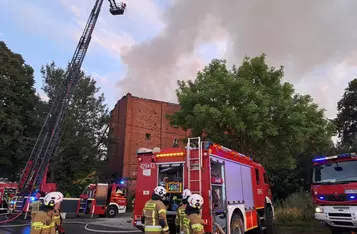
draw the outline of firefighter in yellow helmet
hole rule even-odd
[[[189,198],[192,194],[192,193],[189,189],[185,189],[182,194],[182,205],[178,208],[175,220],[176,229],[176,233],[180,233],[183,232],[183,219],[186,215],[185,216],[185,211],[187,204],[188,197]]]
[[[203,203],[203,199],[201,195],[197,194],[192,194],[188,199],[188,203],[185,211],[186,217],[184,217],[183,222],[183,233],[186,234],[204,234],[204,225],[203,227],[204,222],[203,221],[200,217],[200,213]]]
[[[41,206],[39,211],[37,211],[33,218],[31,222],[31,227],[30,234],[56,234],[56,225],[53,219],[55,213],[54,208],[56,204],[60,203],[63,199],[63,194],[59,192],[51,192],[45,196],[43,203],[43,206]]]
[[[169,233],[169,229],[167,221],[166,214],[167,212],[166,207],[162,201],[161,201],[167,192],[165,188],[161,186],[157,186],[154,190],[152,196],[150,200],[146,202],[142,213],[142,218],[141,220],[144,225],[144,227],[145,233],[154,234],[163,234],[161,233],[167,234]]]

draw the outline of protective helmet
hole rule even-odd
[[[63,201],[63,197],[64,197],[62,193],[60,192],[51,192],[47,194],[44,199],[44,204],[45,206],[49,206],[51,207],[60,202]]]
[[[157,186],[154,190],[154,194],[155,194],[161,197],[165,195],[167,193],[166,189],[162,186]]]
[[[201,195],[197,194],[195,194],[191,195],[188,199],[188,203],[190,207],[199,209],[202,207],[203,203],[203,199]]]
[[[189,189],[185,189],[182,194],[182,199],[187,199],[190,195],[191,197],[192,193]]]

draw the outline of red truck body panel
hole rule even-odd
[[[201,178],[200,182],[195,182],[199,180],[199,170],[192,171],[188,169],[188,152],[191,164],[199,160],[199,149],[193,149],[188,150],[180,148],[172,148],[160,149],[160,152],[150,152],[138,154],[138,169],[134,210],[133,217],[133,226],[139,225],[144,205],[151,198],[154,188],[159,185],[159,169],[166,164],[168,169],[179,165],[183,165],[182,179],[180,183],[181,189],[177,194],[180,195],[184,188],[188,188],[194,193],[200,193],[204,200],[202,211],[202,218],[205,223],[205,232],[209,233],[213,232],[213,219],[212,211],[217,210],[213,205],[212,199],[213,188],[224,187],[224,194],[221,198],[226,197],[221,209],[227,211],[227,222],[229,222],[233,214],[239,208],[244,217],[245,229],[246,231],[254,229],[258,227],[258,209],[264,209],[267,202],[272,200],[270,185],[265,170],[260,164],[255,162],[249,157],[214,143],[209,143],[202,151],[202,161]],[[213,167],[213,163],[219,163],[224,171],[221,176],[216,176]],[[176,211],[168,211],[168,215],[175,215]],[[172,182],[173,184],[178,185],[178,182]],[[174,195],[176,192],[168,191]],[[171,184],[170,181],[165,184]]]

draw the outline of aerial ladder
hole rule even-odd
[[[81,68],[84,59],[91,40],[92,34],[96,24],[104,0],[96,0],[84,30],[68,68],[63,84],[57,92],[56,98],[53,101],[52,106],[47,116],[31,153],[28,161],[19,181],[16,196],[13,201],[15,205],[14,211],[20,213],[10,220],[5,221],[8,222],[20,216],[29,203],[29,196],[35,191],[39,191],[41,184],[46,176],[48,166],[51,158],[59,143],[61,130],[71,99],[81,78],[80,76]],[[110,8],[109,10],[112,15],[123,15],[127,5],[124,3],[117,4],[114,0],[109,0]]]

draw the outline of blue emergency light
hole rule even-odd
[[[356,153],[343,153],[345,154],[341,154],[332,156],[319,156],[314,158],[313,161],[314,162],[319,162],[327,160],[336,159],[343,158],[356,157]]]
[[[124,185],[122,184],[126,183],[122,180],[120,182],[120,184]]]
[[[30,197],[31,202],[32,201],[35,201],[35,197]]]

